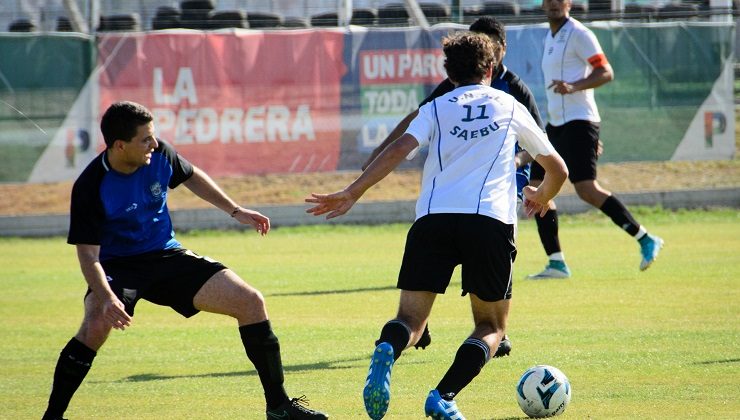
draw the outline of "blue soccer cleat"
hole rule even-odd
[[[366,411],[369,417],[374,420],[379,420],[383,418],[387,411],[390,400],[390,386],[391,370],[394,363],[394,351],[391,345],[387,342],[383,342],[378,345],[373,353],[363,393],[363,397]]]
[[[638,240],[642,258],[640,265],[640,270],[643,271],[647,269],[655,260],[664,244],[664,240],[659,237],[648,234],[646,234]]]
[[[540,279],[561,279],[568,278],[572,275],[570,270],[564,261],[554,260],[550,259],[548,264],[542,272],[536,274],[528,275],[526,279],[531,279],[535,280]]]
[[[455,401],[448,401],[442,398],[436,389],[431,391],[430,392],[425,403],[425,413],[427,417],[430,417],[435,420],[465,420],[465,418],[458,409]]]

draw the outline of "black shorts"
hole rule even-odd
[[[416,221],[409,230],[397,286],[400,290],[425,291],[443,294],[448,286],[454,269],[457,265],[462,264],[462,294],[472,293],[482,300],[490,302],[511,298],[512,284],[512,268],[516,253],[514,238],[514,225],[506,224],[490,217],[474,214],[451,214],[447,213],[426,215]]]
[[[190,317],[199,312],[193,305],[193,299],[202,286],[216,273],[227,268],[221,263],[198,255],[187,249],[170,249],[132,256],[115,258],[101,262],[110,286],[117,297],[124,303],[126,312],[133,317],[135,305],[141,298],[156,304],[170,307],[185,317]],[[91,293],[89,288],[86,295]]]
[[[597,155],[600,127],[598,123],[582,120],[567,121],[563,126],[553,126],[549,124],[545,127],[549,139],[556,151],[560,154],[569,170],[569,180],[573,183],[586,180],[595,180],[597,175]],[[544,170],[536,161],[532,165],[530,179],[542,180],[544,176]]]

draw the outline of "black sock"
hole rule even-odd
[[[400,357],[401,353],[408,345],[410,337],[410,330],[408,326],[398,319],[395,319],[387,322],[384,326],[381,332],[380,338],[376,342],[376,346],[383,342],[388,342],[393,347],[394,353],[394,360],[396,360]]]
[[[60,354],[55,370],[51,394],[49,400],[47,409],[42,419],[50,419],[61,418],[68,406],[71,399],[87,374],[96,355],[95,351],[89,348],[75,338],[72,338],[63,349]]]
[[[274,334],[271,328],[270,320],[257,323],[241,326],[239,330],[244,347],[248,357],[255,367],[264,390],[267,408],[272,409],[277,407],[289,399],[283,386],[284,378],[278,338]]]
[[[487,344],[481,340],[470,336],[459,348],[452,364],[445,375],[439,383],[436,388],[441,396],[445,399],[451,400],[480,373],[481,370],[490,358],[490,350]]]
[[[535,215],[535,219],[537,224],[539,236],[545,251],[548,256],[561,251],[558,234],[558,219],[557,210],[551,210],[553,209],[547,211],[545,215],[542,217]]]
[[[608,197],[600,208],[601,211],[611,218],[613,222],[632,236],[634,236],[638,233],[640,226],[631,214],[627,208],[623,205],[619,199],[612,195]]]

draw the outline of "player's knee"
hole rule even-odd
[[[265,299],[263,295],[259,290],[253,288],[249,288],[242,291],[239,301],[239,307],[250,314],[266,312],[266,303]]]
[[[592,205],[596,205],[599,195],[596,189],[589,185],[590,186],[583,186],[579,188],[576,188],[576,192],[579,198],[584,201]]]
[[[96,351],[101,347],[106,340],[112,328],[112,326],[102,316],[98,317],[87,317],[83,322],[78,332],[75,337],[82,343],[88,347]]]

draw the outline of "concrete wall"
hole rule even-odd
[[[393,201],[391,202],[360,202],[347,214],[337,219],[327,221],[322,217],[315,217],[305,213],[306,205],[276,206],[261,206],[253,208],[270,217],[272,227],[320,224],[377,224],[414,221],[415,201]],[[666,209],[723,207],[740,208],[740,187],[711,190],[691,190],[619,194],[620,199],[628,206],[661,206]],[[36,237],[66,235],[69,221],[68,215],[43,215],[39,216],[11,216],[0,217],[0,236]],[[172,211],[173,224],[178,231],[210,229],[224,229],[243,230],[248,227],[238,224],[221,211],[214,209]],[[573,195],[564,195],[557,199],[559,212],[563,214],[584,212],[591,208]]]

